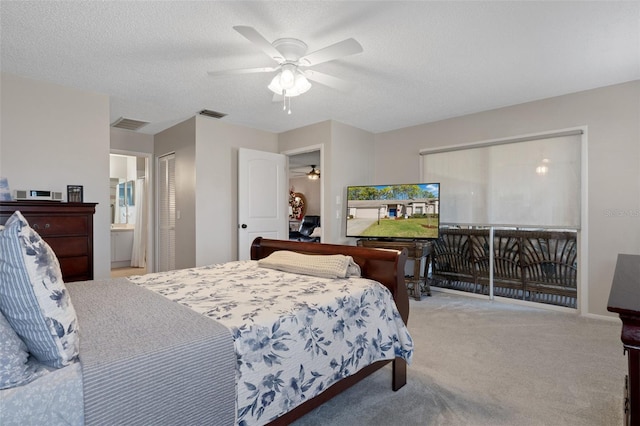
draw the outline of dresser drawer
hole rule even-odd
[[[90,265],[88,256],[77,256],[75,257],[67,257],[59,258],[61,269],[63,273],[63,279],[65,282],[85,280],[89,280],[94,277],[89,276]]]
[[[87,235],[89,231],[88,216],[54,216],[46,217],[25,215],[25,218],[31,227],[42,236],[63,235]]]
[[[53,250],[58,258],[65,257],[82,256],[86,256],[89,251],[87,236],[78,236],[76,237],[49,237],[46,241]]]

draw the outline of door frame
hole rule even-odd
[[[325,235],[325,230],[326,228],[325,223],[328,218],[325,214],[325,167],[324,169],[325,160],[324,144],[317,144],[279,152],[287,157],[287,175],[289,175],[289,157],[294,155],[317,151],[320,151],[320,162],[317,166],[320,170],[320,200],[321,222],[321,242],[327,242]]]
[[[155,262],[155,202],[155,188],[153,174],[155,169],[153,153],[140,152],[117,149],[110,149],[109,153],[112,154],[141,157],[145,158],[145,177],[147,184],[146,198],[147,210],[147,230],[146,273],[154,272],[156,267]]]

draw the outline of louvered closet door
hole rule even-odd
[[[158,158],[158,221],[157,271],[167,271],[175,269],[175,220],[176,216],[175,201],[175,154],[172,153]]]

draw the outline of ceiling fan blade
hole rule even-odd
[[[252,27],[246,26],[234,26],[233,28],[251,42],[258,46],[259,48],[275,61],[279,63],[283,61],[284,59],[281,53],[268,41],[256,30]]]
[[[243,74],[258,73],[273,72],[278,70],[278,67],[262,67],[258,68],[254,68],[236,69],[231,70],[211,71],[206,72],[212,76],[234,75]]]
[[[331,61],[343,57],[363,52],[362,46],[352,37],[306,55],[299,59],[300,66],[310,66],[325,62]]]
[[[351,89],[352,85],[346,81],[339,78],[312,70],[305,70],[303,73],[306,78],[312,81],[319,83],[328,87],[342,91],[347,91]]]

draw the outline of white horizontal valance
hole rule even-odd
[[[527,137],[446,150],[423,151],[423,182],[440,182],[440,223],[472,225],[487,225],[511,227],[534,227],[578,229],[580,225],[581,161],[581,131],[574,131],[545,136]]]

